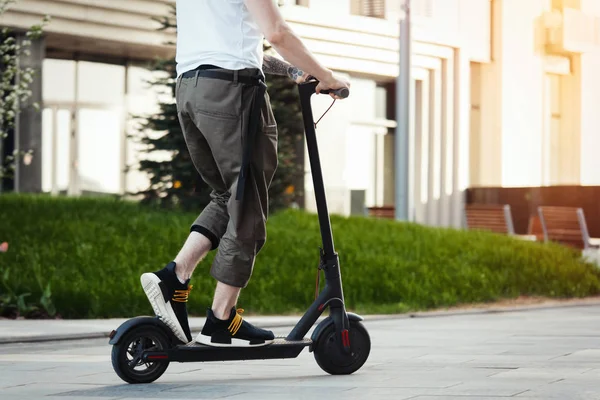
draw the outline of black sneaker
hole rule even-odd
[[[258,328],[245,321],[241,316],[244,310],[233,307],[228,320],[221,320],[216,318],[210,308],[208,309],[206,322],[202,330],[196,338],[196,342],[209,346],[224,347],[251,347],[268,345],[274,341],[274,334],[270,331]]]
[[[170,262],[166,267],[159,271],[152,273],[144,273],[140,279],[144,290],[156,315],[167,325],[182,342],[187,343],[191,342],[192,338],[189,326],[186,304],[188,300],[189,293],[193,287],[189,284],[189,280],[183,285],[175,274],[175,262]]]

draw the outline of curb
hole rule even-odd
[[[485,307],[462,310],[453,310],[417,312],[407,313],[412,318],[421,318],[444,317],[468,315],[475,315],[533,311],[581,307],[589,307],[600,306],[600,296],[583,300],[559,301],[549,301],[538,304],[515,306]]]
[[[557,309],[567,308],[600,306],[600,297],[596,298],[589,298],[585,300],[546,302],[532,305],[512,306],[482,308],[433,311],[413,312],[398,314],[391,314],[364,316],[365,321],[383,321],[409,319],[450,317],[457,316],[494,314],[516,312],[522,312]],[[49,342],[56,341],[70,341],[108,338],[111,332],[91,332],[89,333],[83,333],[44,335],[25,337],[16,336],[0,338],[0,345],[23,343]],[[257,326],[268,329],[293,327],[294,323],[284,322],[275,322]],[[325,317],[320,317],[317,321],[318,324]],[[192,330],[197,330],[202,327],[192,327]]]
[[[110,332],[106,333],[92,332],[94,333],[65,334],[67,335],[43,335],[27,337],[10,337],[0,338],[0,345],[10,344],[27,343],[45,342],[62,341],[69,341],[82,340],[93,339],[108,338]]]

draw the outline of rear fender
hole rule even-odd
[[[182,344],[182,343],[175,335],[170,328],[167,327],[158,317],[144,316],[139,316],[127,320],[124,322],[117,328],[110,333],[109,338],[109,344],[114,345],[118,344],[125,334],[132,330],[145,325],[161,330],[169,339],[173,345]]]

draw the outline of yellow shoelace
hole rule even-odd
[[[177,302],[187,302],[188,300],[189,294],[193,287],[191,284],[187,290],[175,290],[172,300],[172,301]]]
[[[241,315],[244,311],[244,310],[240,308],[236,310],[236,314],[228,328],[228,330],[232,333],[232,337],[233,336],[237,333],[241,326],[243,321],[243,319]]]

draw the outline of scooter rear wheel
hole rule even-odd
[[[354,373],[362,367],[368,358],[371,346],[370,336],[362,323],[358,321],[350,321],[349,336],[351,353],[346,355],[342,350],[336,333],[335,324],[330,324],[319,336],[314,347],[314,356],[317,363],[325,372],[334,375],[345,375]]]
[[[169,346],[169,341],[165,334],[158,329],[148,326],[142,326],[129,331],[119,342],[113,346],[111,358],[113,367],[118,376],[126,382],[134,384],[139,383],[150,383],[156,380],[165,372],[169,365],[169,361],[156,361],[144,362],[141,357],[145,351],[154,351],[167,349]]]

